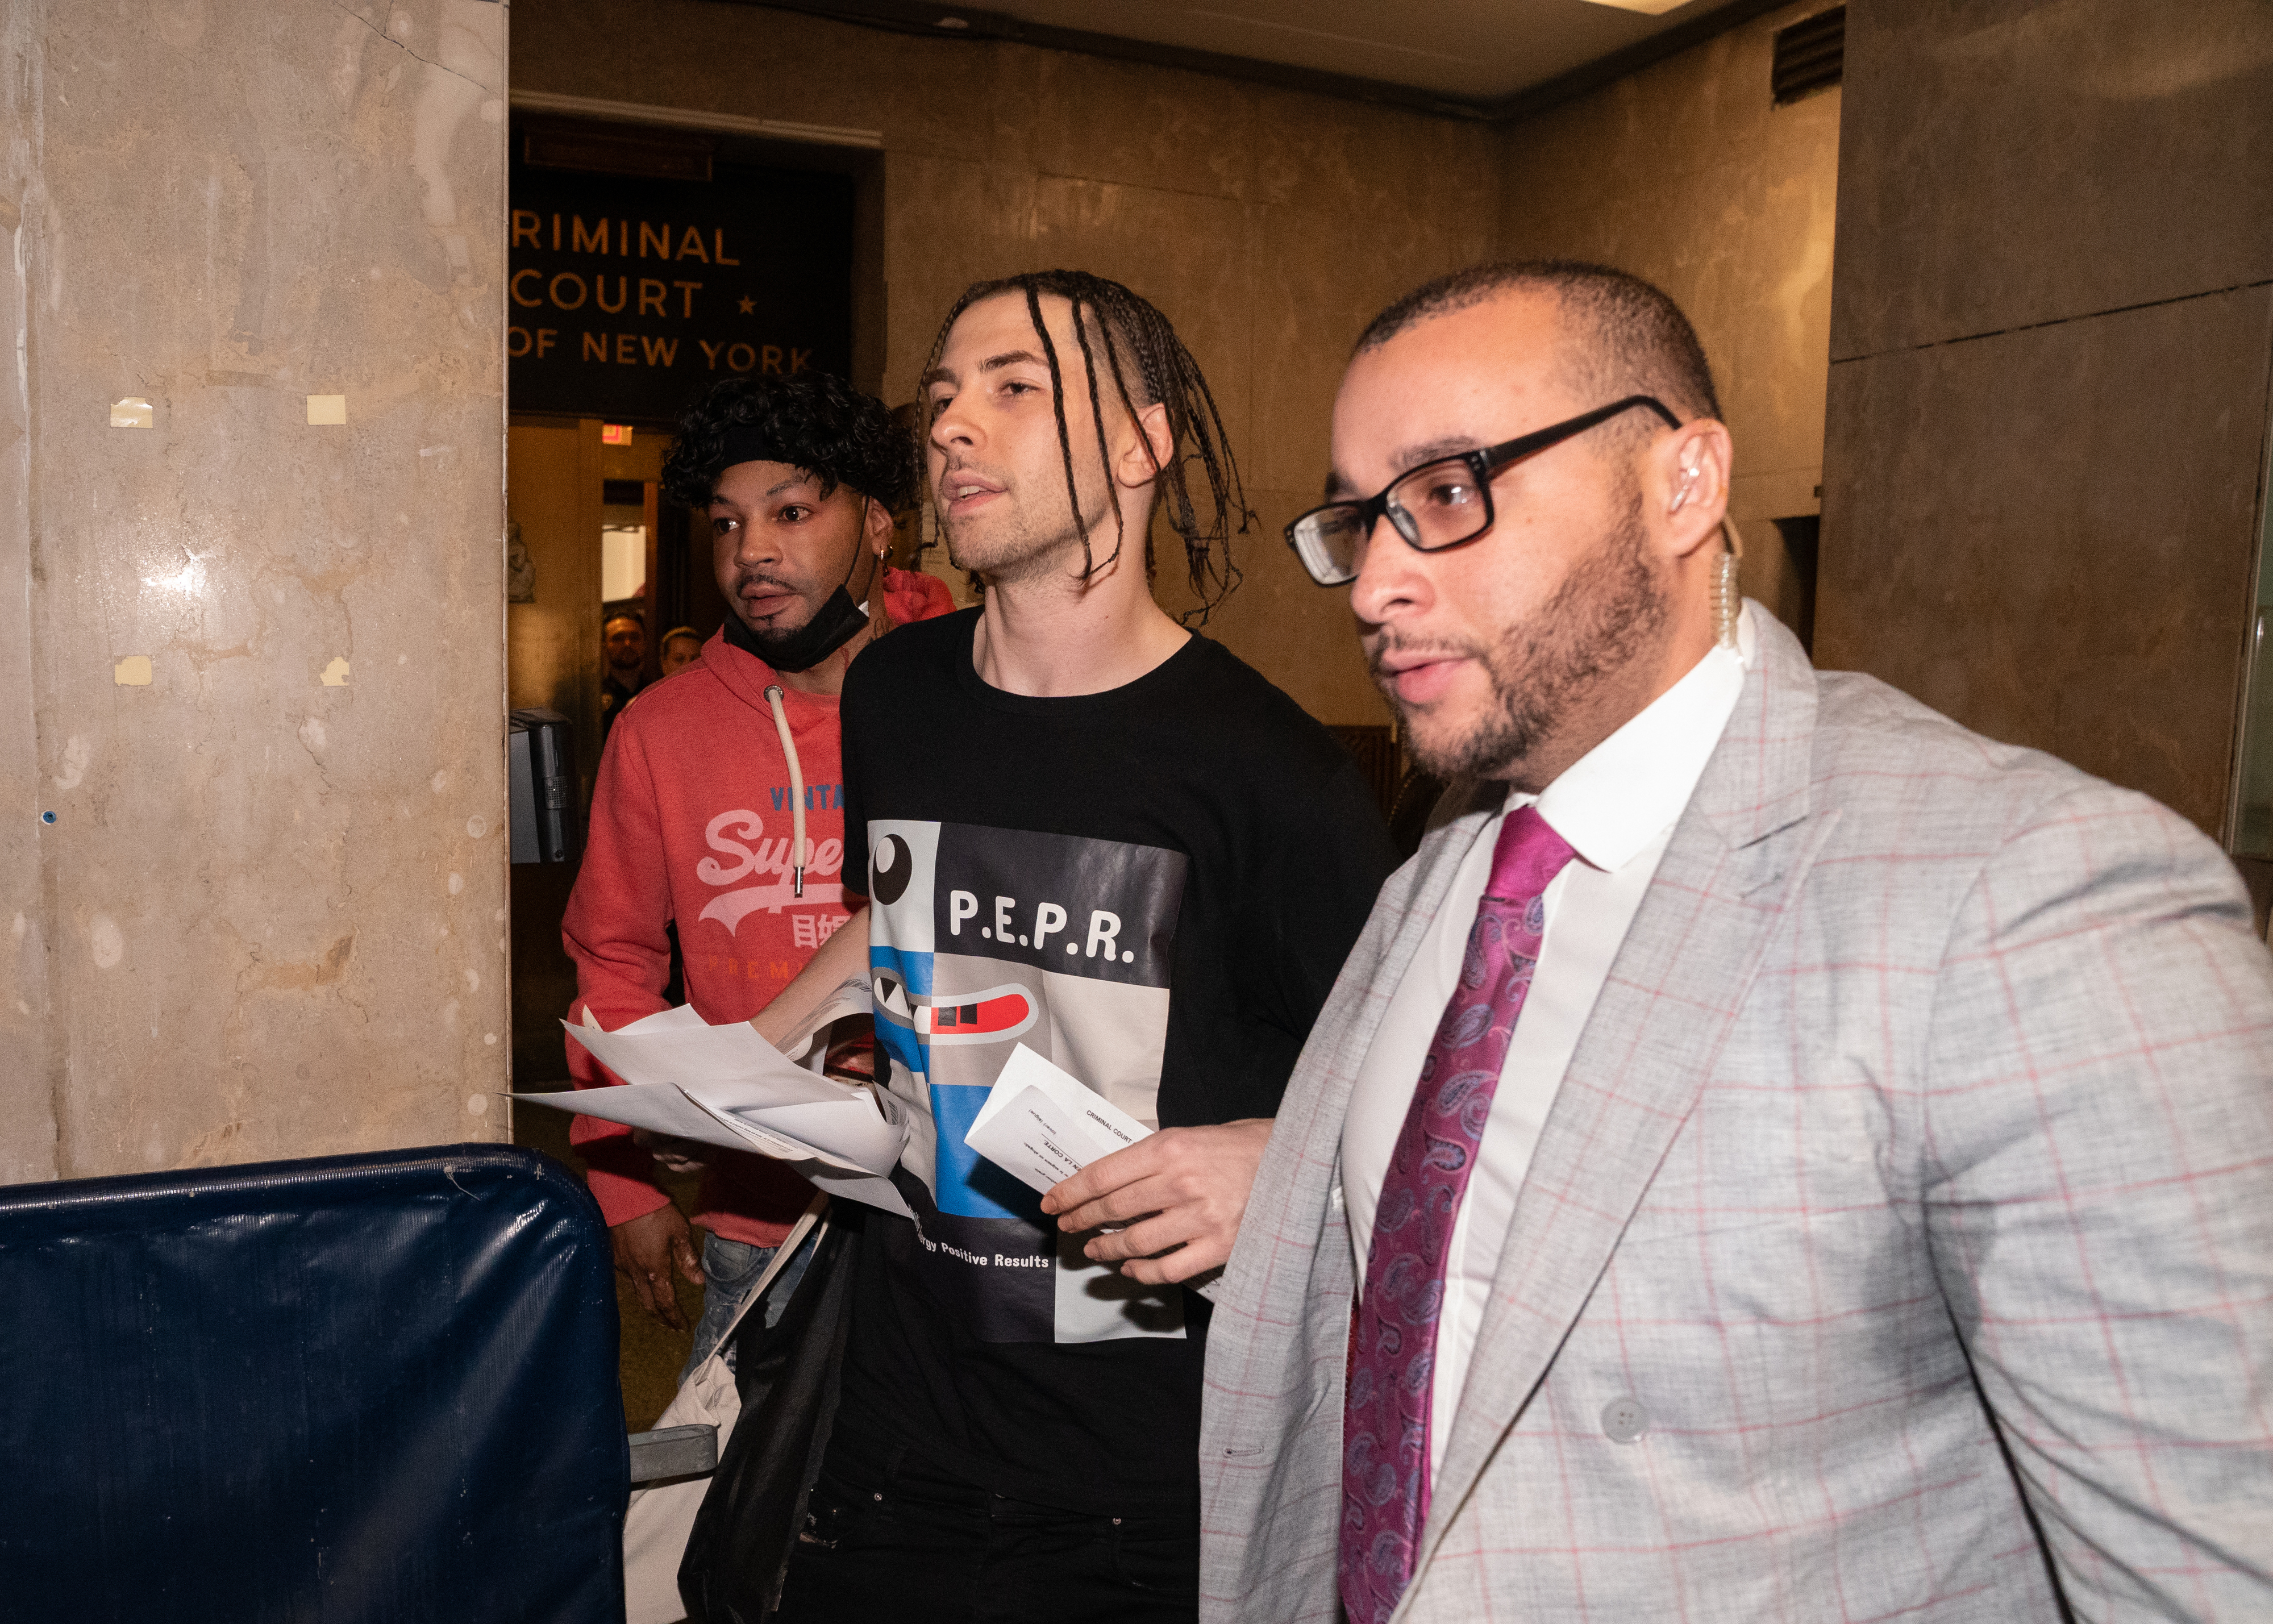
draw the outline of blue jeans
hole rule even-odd
[[[692,1352],[681,1373],[682,1382],[716,1350],[736,1315],[774,1259],[778,1248],[739,1243],[706,1231],[702,1254],[704,1281],[703,1308],[694,1328]],[[773,1285],[765,1311],[765,1324],[777,1323],[808,1261],[813,1248],[809,1235]],[[730,1369],[733,1358],[731,1348],[727,1355]]]

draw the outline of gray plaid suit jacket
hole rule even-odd
[[[2174,813],[2037,753],[1987,742],[1868,677],[1812,671],[1794,640],[1759,610],[1761,655],[1620,952],[1536,1145],[1457,1411],[1400,1620],[2044,1620],[2077,1619],[2273,1619],[2273,969],[2231,865]],[[1481,804],[1437,833],[1385,887],[1295,1070],[1216,1299],[1202,1426],[1203,1618],[1248,1624],[1333,1619],[1342,1405],[1354,1270],[1339,1196],[1339,1144],[1351,1082],[1398,981],[1489,811]]]

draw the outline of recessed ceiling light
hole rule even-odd
[[[1587,3],[1654,16],[1663,14],[1689,3],[1689,0],[1587,0]]]
[[[937,19],[934,26],[941,29],[958,30],[967,29],[970,26],[967,19],[953,16],[943,16]],[[1676,0],[1676,4],[1685,3],[1685,0]]]

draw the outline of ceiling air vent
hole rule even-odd
[[[1783,105],[1840,83],[1842,72],[1845,11],[1843,4],[1778,31],[1774,39],[1771,79],[1774,104]]]

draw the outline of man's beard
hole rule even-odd
[[[806,671],[835,652],[868,624],[865,605],[854,604],[846,584],[832,588],[818,606],[813,605],[804,592],[797,592],[803,612],[793,625],[785,623],[791,611],[777,611],[762,628],[751,625],[742,615],[742,592],[754,583],[797,590],[778,577],[746,572],[737,578],[735,597],[726,629],[728,640],[761,659],[778,671]]]
[[[992,506],[1017,504],[1010,513],[995,515],[988,529],[986,514],[973,516],[981,522],[957,523],[941,513],[939,524],[953,566],[983,575],[991,586],[1016,582],[1057,569],[1076,576],[1082,570],[1080,535],[1061,489],[1053,492],[1048,511],[1037,514],[1018,487],[1009,487]],[[1110,502],[1098,501],[1095,513],[1085,513],[1092,558],[1099,561],[1112,555],[1118,538]]]
[[[741,624],[749,640],[761,645],[787,638],[807,625],[826,598],[828,588],[823,586],[817,595],[814,588],[760,570],[744,570],[737,573],[730,602],[730,615]],[[776,611],[761,624],[753,624],[746,617],[744,595],[751,587],[761,587],[789,595],[791,603]]]
[[[1399,713],[1407,746],[1420,767],[1443,781],[1495,776],[1527,759],[1565,724],[1577,703],[1608,677],[1615,677],[1656,641],[1669,615],[1664,593],[1650,570],[1638,485],[1626,511],[1602,548],[1576,568],[1543,609],[1526,624],[1505,629],[1496,646],[1446,650],[1479,658],[1489,679],[1493,705],[1457,738],[1433,738],[1383,676],[1380,658],[1398,646],[1386,637],[1370,652],[1372,674]]]
[[[809,605],[795,626],[783,625],[784,617],[777,614],[763,629],[746,626],[749,641],[768,662],[777,666],[780,655],[813,619],[815,610]]]

